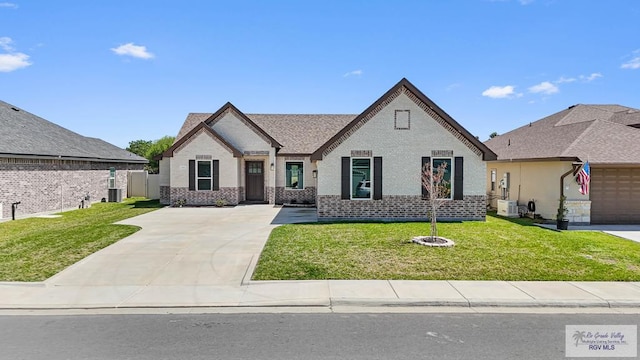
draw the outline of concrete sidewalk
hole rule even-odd
[[[0,309],[88,309],[113,308],[230,307],[268,307],[301,306],[324,307],[340,306],[375,307],[437,306],[448,307],[550,307],[569,308],[640,308],[640,282],[531,282],[469,281],[324,280],[320,281],[265,281],[253,282],[243,285],[104,285],[58,286],[45,283],[33,284],[0,284]]]
[[[536,282],[474,281],[329,280],[313,281],[250,281],[251,274],[270,231],[279,224],[314,221],[315,212],[311,209],[276,208],[265,204],[230,208],[165,208],[121,222],[141,226],[142,230],[82,260],[42,283],[0,283],[0,309],[123,309],[144,308],[311,307],[316,308],[353,307],[398,307],[471,308],[494,307],[525,308],[583,308],[640,310],[640,282]]]

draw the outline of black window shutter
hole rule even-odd
[[[341,183],[341,199],[350,199],[351,188],[350,183],[350,174],[351,170],[350,163],[350,157],[342,157]]]
[[[213,160],[212,162],[212,166],[213,186],[212,190],[217,191],[219,190],[219,160]]]
[[[428,200],[429,194],[426,188],[424,187],[422,182],[423,172],[425,165],[430,164],[430,157],[422,157],[422,166],[420,172],[420,182],[422,197]]]
[[[195,168],[196,170],[195,164],[195,160],[189,160],[189,190],[196,190],[195,183]]]
[[[373,183],[374,187],[373,192],[373,200],[382,200],[382,157],[374,157],[374,168]]]
[[[454,178],[454,195],[453,200],[463,200],[463,157],[455,157],[455,161],[454,170],[455,171]]]

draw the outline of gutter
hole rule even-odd
[[[133,159],[113,159],[101,158],[87,157],[67,156],[45,155],[23,154],[4,153],[0,153],[0,158],[10,158],[31,159],[54,160],[71,160],[80,161],[95,162],[118,163],[143,164],[147,164],[149,160],[143,159],[139,160]]]

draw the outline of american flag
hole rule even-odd
[[[578,173],[576,179],[577,183],[581,185],[580,186],[579,192],[584,195],[586,195],[589,193],[590,173],[590,167],[588,161],[582,166],[582,167],[580,171]]]

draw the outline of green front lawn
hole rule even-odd
[[[456,244],[454,248],[431,248],[410,243],[411,237],[429,234],[429,223],[350,223],[285,225],[274,229],[263,251],[253,276],[254,280],[325,279],[393,279],[478,280],[519,280],[640,281],[640,244],[598,232],[584,231],[569,231],[559,232],[534,226],[529,219],[508,220],[490,215],[485,222],[438,223],[439,235],[454,240]]]
[[[121,203],[103,203],[93,204],[91,208],[60,213],[63,217],[55,218],[30,218],[0,223],[0,281],[42,281],[89,255],[117,241],[138,231],[139,227],[113,224],[118,221],[149,212],[161,207],[158,201],[139,199],[128,199]]]

